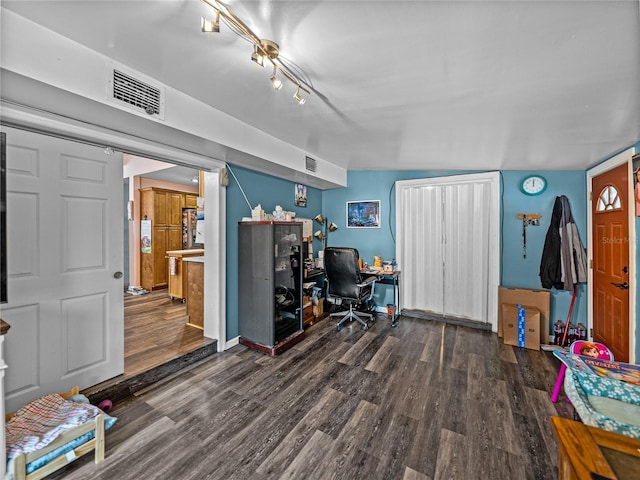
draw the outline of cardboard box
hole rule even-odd
[[[503,328],[503,340],[505,344],[522,347],[529,349],[540,350],[540,323],[541,317],[539,308],[510,304],[502,304]],[[520,309],[522,309],[523,316],[520,318]]]
[[[528,307],[537,308],[540,312],[540,324],[539,328],[540,336],[540,344],[549,344],[549,332],[551,328],[550,319],[550,292],[547,290],[541,290],[500,286],[498,292],[499,297],[498,320],[498,336],[503,337],[503,317],[502,304],[509,304],[514,305],[519,304]]]
[[[322,297],[318,299],[318,304],[313,306],[313,311],[316,318],[317,318],[323,315],[324,311],[324,297]]]

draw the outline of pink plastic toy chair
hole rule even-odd
[[[603,360],[608,360],[613,361],[614,359],[613,353],[603,344],[596,342],[590,342],[582,340],[579,340],[572,343],[569,347],[569,352],[580,355],[589,356]],[[555,403],[562,389],[566,369],[566,365],[562,362],[560,368],[555,386],[550,400]]]

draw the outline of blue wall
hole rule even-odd
[[[259,204],[270,214],[276,205],[295,212],[298,218],[312,218],[321,213],[340,228],[329,235],[328,246],[357,246],[364,261],[371,263],[375,254],[389,260],[395,258],[395,197],[394,182],[398,180],[454,175],[474,172],[448,171],[350,171],[347,176],[348,187],[324,191],[308,187],[307,208],[294,206],[294,182],[289,181],[237,167],[232,167],[252,206]],[[586,188],[586,173],[582,171],[502,171],[502,239],[501,284],[507,286],[540,289],[539,265],[556,195],[568,196],[582,242],[586,246],[587,197]],[[238,277],[237,223],[251,212],[233,176],[227,191],[227,340],[238,336],[237,302]],[[355,200],[381,200],[381,227],[377,229],[346,229],[346,202]],[[558,319],[566,321],[571,300],[571,292],[551,289],[551,323]],[[533,197],[522,194],[519,189],[520,181],[530,173],[542,174],[547,180],[548,186],[543,194]],[[515,218],[517,213],[541,213],[540,226],[527,226],[527,256],[523,259],[522,238],[522,222]],[[571,321],[587,323],[586,285],[582,285],[574,307]],[[376,288],[376,302],[380,307],[392,301],[391,288]],[[636,331],[636,358],[640,358],[640,333]],[[321,249],[320,241],[314,240],[314,253]],[[318,229],[319,224],[314,224],[314,231]],[[635,227],[640,227],[640,218]]]
[[[227,340],[238,337],[238,223],[245,217],[251,217],[251,210],[244,198],[238,185],[240,183],[252,207],[261,204],[263,210],[267,213],[272,213],[276,205],[280,205],[284,210],[296,212],[296,217],[305,218],[312,218],[321,211],[322,199],[322,192],[316,188],[307,187],[307,208],[296,207],[294,193],[295,183],[246,169],[231,166],[238,181],[231,175],[229,185],[227,189],[226,233],[227,253],[226,265],[227,283],[226,297],[227,317]],[[314,251],[321,248],[319,244],[314,246]]]
[[[347,187],[323,192],[322,202],[323,214],[327,216],[329,221],[337,224],[339,229],[329,234],[328,246],[349,246],[356,247],[363,261],[373,265],[373,256],[379,256],[386,260],[392,260],[396,257],[395,232],[395,192],[394,185],[395,181],[430,177],[464,174],[470,172],[450,171],[349,171],[347,175]],[[346,201],[381,200],[381,228],[346,228]],[[379,307],[383,307],[388,303],[393,303],[393,290],[391,286],[376,286],[374,300]]]
[[[540,289],[539,267],[544,242],[556,195],[565,195],[569,198],[582,241],[586,246],[586,177],[583,171],[548,171],[542,172],[506,171],[502,173],[503,183],[503,198],[501,284],[507,286]],[[450,171],[350,171],[348,175],[348,187],[324,192],[322,200],[323,212],[332,221],[339,225],[340,229],[330,234],[329,245],[357,246],[364,261],[372,262],[374,254],[387,259],[395,258],[395,190],[391,191],[394,182],[399,180],[463,174],[472,172]],[[346,202],[353,200],[375,200],[381,200],[382,225],[380,229],[346,229]],[[548,187],[542,195],[532,197],[522,194],[519,187],[521,179],[531,173],[541,174],[548,180]],[[566,319],[571,299],[571,292],[551,290],[551,319]],[[527,228],[527,259],[522,256],[522,222],[516,219],[516,213],[538,213],[542,215],[540,226]],[[586,291],[582,288],[575,304],[572,319],[574,323],[578,321],[586,322]],[[377,289],[376,303],[381,306],[391,302],[391,292]]]
[[[502,212],[502,261],[501,265],[502,285],[506,286],[538,289],[542,288],[539,273],[540,260],[556,197],[563,194],[569,199],[571,210],[579,232],[582,244],[587,247],[587,208],[586,173],[582,171],[503,171],[502,175],[503,181]],[[551,289],[551,307],[550,320],[552,325],[557,320],[567,321],[573,291]],[[544,175],[548,183],[547,189],[540,195],[531,197],[523,194],[519,188],[521,180],[532,173]],[[587,319],[587,297],[586,284],[581,284],[572,314],[572,323],[581,322],[586,325]],[[526,230],[526,258],[523,258],[522,222],[516,218],[516,213],[537,213],[542,215],[539,226],[529,226]]]

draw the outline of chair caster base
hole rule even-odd
[[[336,330],[337,332],[341,331],[342,327],[340,324],[337,324],[336,326]]]

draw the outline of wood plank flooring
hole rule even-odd
[[[187,324],[186,305],[179,300],[170,300],[166,288],[138,296],[125,293],[124,305],[125,329],[124,349],[125,353],[125,375],[134,375],[144,372],[169,360],[208,344],[211,340],[204,338],[202,330]]]
[[[502,344],[495,334],[471,328],[402,316],[396,329],[381,315],[367,332],[353,324],[336,333],[333,322],[322,320],[308,329],[304,340],[279,356],[270,357],[240,345],[208,358],[191,368],[144,390],[111,411],[119,420],[106,434],[106,460],[97,466],[91,458],[81,458],[50,478],[55,479],[259,479],[402,479],[406,480],[465,479],[551,479],[557,476],[557,447],[548,418],[553,415],[572,417],[572,408],[562,399],[555,405],[549,399],[558,369],[555,358],[545,352],[520,349]]]

